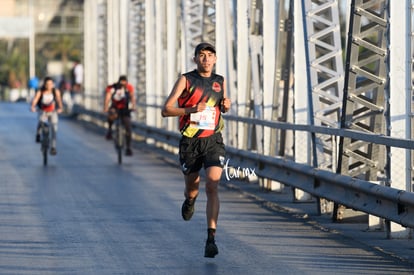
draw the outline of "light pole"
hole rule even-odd
[[[30,29],[29,38],[29,69],[30,79],[34,77],[35,77],[35,28],[34,11],[33,0],[28,0],[29,2],[29,19],[30,17],[29,24],[29,31]]]

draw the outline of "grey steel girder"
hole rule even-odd
[[[305,0],[303,6],[306,17],[306,37],[308,56],[308,76],[310,79],[310,91],[312,93],[308,98],[312,101],[308,104],[313,108],[309,108],[309,112],[314,112],[309,114],[314,125],[339,128],[339,123],[341,110],[344,79],[344,70],[340,30],[339,9],[337,0]],[[318,134],[315,138],[316,145],[312,146],[312,150],[316,150],[313,155],[318,159],[314,163],[320,168],[334,171],[336,168],[336,155],[337,145],[336,140],[332,139],[329,135],[322,135]]]
[[[341,121],[341,127],[377,134],[386,134],[386,121],[385,117],[386,101],[385,89],[387,82],[387,63],[388,15],[388,0],[374,1],[353,0],[352,5],[350,31],[348,40],[347,65],[347,84],[344,91],[343,111]],[[340,142],[339,167],[339,173],[346,175],[350,175],[372,181],[379,181],[379,175],[384,173],[385,159],[385,147],[364,141],[342,138]]]
[[[136,0],[131,2],[131,7],[129,16],[130,28],[129,44],[131,53],[128,66],[130,69],[128,73],[130,80],[130,82],[135,84],[136,98],[137,102],[146,102],[146,76],[145,78],[146,70],[146,61],[145,54],[146,56],[145,23],[145,0]],[[141,108],[137,108],[137,121],[145,121],[145,111]]]

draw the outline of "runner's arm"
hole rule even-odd
[[[62,98],[61,93],[59,89],[57,89],[55,90],[56,96],[56,100],[58,107],[57,111],[58,113],[62,112],[63,108]]]
[[[191,107],[187,107],[183,108],[179,107],[176,107],[176,103],[178,99],[182,94],[186,87],[186,80],[185,76],[181,76],[176,82],[169,96],[163,106],[162,111],[162,115],[163,117],[174,116],[180,116],[198,112],[203,111],[206,107],[206,103],[203,102]]]
[[[136,106],[136,100],[134,88],[131,84],[130,87],[128,89],[130,93],[131,102],[131,106],[132,110],[135,110]]]
[[[228,112],[230,109],[231,104],[231,100],[228,98],[227,97],[227,88],[225,80],[223,82],[223,99],[221,103],[221,111],[224,113]]]
[[[104,110],[103,108],[103,112],[105,113],[108,112],[109,107],[109,103],[111,99],[111,88],[109,87],[107,87],[105,91]]]
[[[31,108],[31,110],[32,112],[36,112],[36,106],[38,102],[40,99],[41,94],[40,90],[38,90],[35,95],[32,101]]]

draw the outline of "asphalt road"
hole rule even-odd
[[[0,274],[273,274],[413,274],[413,267],[406,263],[354,240],[332,232],[327,232],[308,220],[297,216],[263,208],[241,193],[220,187],[221,209],[216,239],[220,254],[213,259],[203,258],[206,234],[205,207],[206,199],[203,188],[196,205],[196,213],[189,223],[182,220],[180,210],[183,199],[183,184],[181,172],[149,148],[138,145],[134,150],[134,157],[125,158],[124,164],[118,166],[113,145],[96,132],[73,120],[61,118],[59,125],[57,156],[51,157],[47,167],[43,166],[39,145],[34,142],[35,137],[36,115],[30,112],[27,103],[0,103]]]

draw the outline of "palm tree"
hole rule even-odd
[[[80,36],[74,35],[71,36],[67,35],[59,35],[55,40],[48,44],[42,51],[44,56],[50,59],[58,58],[60,57],[65,75],[69,74],[67,66],[70,58],[79,58],[82,46]]]
[[[0,69],[1,81],[9,84],[10,86],[15,87],[17,83],[27,83],[28,75],[28,48],[27,41],[16,41],[15,45],[14,45],[8,50],[4,51],[0,56]]]

